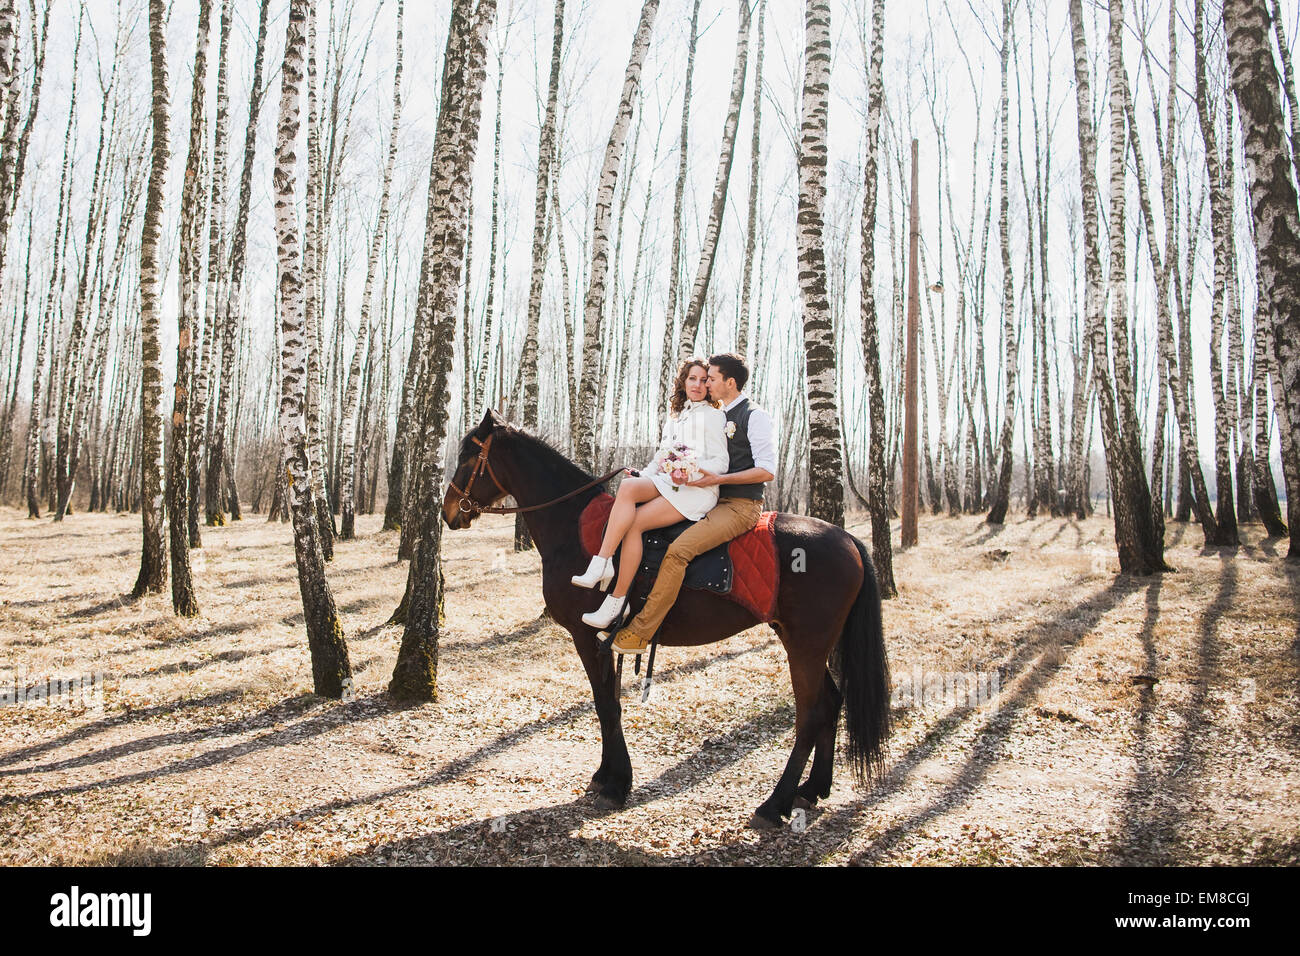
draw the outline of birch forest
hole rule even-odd
[[[440,511],[466,433],[494,415],[539,437],[593,476],[644,465],[658,445],[680,362],[735,351],[750,365],[749,396],[776,422],[778,466],[763,507],[847,526],[867,542],[888,614],[921,634],[948,592],[923,570],[966,547],[982,580],[1013,574],[1018,531],[1071,547],[1118,588],[1177,587],[1236,561],[1288,582],[1300,555],[1300,118],[1294,51],[1300,16],[1295,0],[158,0],[0,0],[0,507],[11,544],[26,541],[34,583],[66,574],[78,534],[111,546],[84,571],[111,575],[84,613],[149,611],[159,628],[221,627],[272,579],[291,598],[276,607],[316,696],[348,702],[366,682],[399,704],[438,701],[440,648],[466,632],[467,579],[518,568],[519,622],[473,624],[485,634],[527,633],[542,606],[523,517],[495,517],[493,547],[466,558]],[[258,536],[262,565],[227,574],[220,562]],[[349,591],[358,573],[385,582],[378,598]],[[381,681],[369,646],[388,634]]]

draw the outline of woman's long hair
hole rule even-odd
[[[675,379],[673,393],[670,403],[670,408],[675,418],[679,416],[687,400],[685,382],[693,367],[703,368],[707,376],[708,364],[702,359],[695,358],[686,360],[680,367]],[[713,407],[720,407],[720,402],[706,395],[704,401]]]

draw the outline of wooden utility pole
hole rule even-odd
[[[911,145],[912,159],[908,293],[907,331],[905,365],[905,419],[903,455],[901,544],[904,548],[918,543],[917,519],[918,497],[918,407],[917,398],[918,364],[917,355],[920,306],[919,301],[919,282],[918,151],[918,141],[914,138]]]

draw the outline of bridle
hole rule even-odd
[[[506,514],[532,512],[563,502],[591,488],[601,484],[623,471],[621,467],[555,499],[536,505],[509,508],[480,504],[469,493],[478,477],[485,472],[503,496],[509,494],[495,474],[488,457],[494,433],[483,440],[471,435],[472,441],[481,447],[464,490],[449,480],[449,487],[460,496],[459,506],[461,510],[473,515],[482,513],[495,514]]]

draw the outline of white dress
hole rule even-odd
[[[659,449],[681,441],[695,450],[697,464],[700,469],[714,473],[724,473],[729,463],[729,454],[725,432],[726,418],[723,411],[704,402],[687,401],[678,417],[669,414]],[[719,497],[719,486],[695,487],[684,485],[674,486],[669,476],[661,471],[655,459],[640,472],[654,481],[664,499],[670,502],[686,519],[697,521],[717,504]]]

